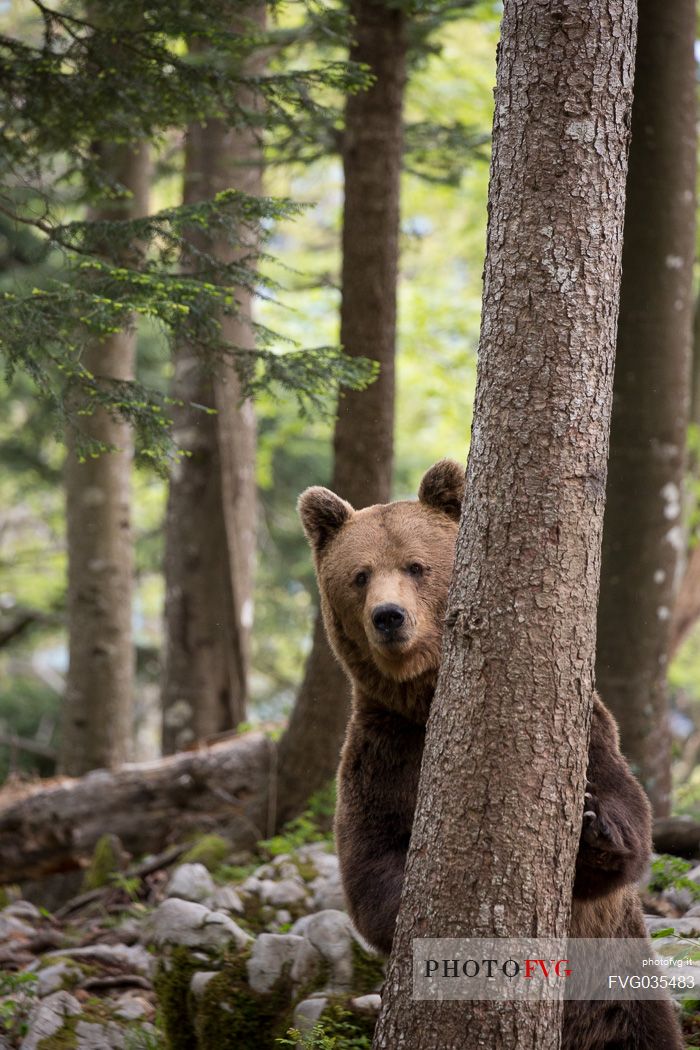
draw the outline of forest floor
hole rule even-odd
[[[104,836],[77,895],[52,911],[41,904],[35,886],[28,901],[10,887],[0,914],[0,1050],[276,1050],[279,1046],[319,1050],[369,1050],[384,977],[383,962],[358,938],[346,914],[337,861],[329,834],[306,816],[293,823],[287,833],[260,844],[254,853],[232,855],[226,841],[211,833],[190,844],[186,851],[171,850],[161,863],[138,865],[146,873],[132,876],[111,836]],[[656,857],[646,878],[643,896],[650,932],[676,944],[698,961],[698,989],[678,1000],[688,1047],[700,1047],[700,865],[669,857]]]

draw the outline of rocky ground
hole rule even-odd
[[[0,911],[0,1048],[31,1050],[157,1050],[266,1050],[284,1046],[339,1050],[370,1048],[384,974],[382,962],[357,936],[345,911],[337,859],[328,840],[290,846],[280,839],[266,845],[258,857],[230,858],[224,841],[208,835],[169,867],[147,864],[144,876],[107,870],[117,854],[107,836],[85,880],[94,887],[52,913],[14,894]],[[644,896],[650,930],[664,935],[665,944],[681,944],[700,959],[700,867],[658,858],[647,878],[653,888]],[[700,965],[696,993],[679,995],[689,1047],[699,1045]]]

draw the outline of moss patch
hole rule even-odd
[[[112,834],[108,833],[100,837],[95,847],[90,864],[85,873],[83,881],[83,890],[88,891],[98,889],[111,883],[113,875],[120,873],[123,863],[123,850],[118,838]]]
[[[203,965],[193,960],[187,948],[177,946],[172,953],[168,970],[162,963],[154,982],[154,986],[158,997],[163,1029],[168,1050],[190,1050],[197,1046],[196,1038],[190,1012],[190,983],[192,976]]]
[[[76,1030],[78,1022],[82,1018],[78,1015],[66,1019],[60,1030],[54,1034],[43,1039],[37,1044],[37,1050],[73,1050],[77,1045],[77,1037]]]
[[[353,939],[352,944],[353,974],[353,989],[355,997],[379,991],[385,979],[385,961],[382,957],[364,950],[359,943]]]
[[[254,936],[267,931],[270,916],[265,914],[263,911],[264,906],[260,903],[259,898],[253,894],[241,894],[241,900],[243,904],[244,910],[242,915],[236,915],[236,922],[245,930]]]
[[[199,1050],[260,1050],[274,1045],[274,1037],[282,1031],[282,1020],[287,1013],[292,989],[288,976],[281,977],[269,994],[255,993],[248,984],[246,963],[249,953],[247,949],[238,955],[227,959],[222,971],[210,980],[198,1005],[195,1028]]]
[[[295,859],[291,862],[296,865],[298,871],[301,878],[307,883],[313,881],[318,875],[318,871],[311,861],[303,862]]]
[[[217,871],[231,853],[231,844],[221,836],[214,834],[209,834],[201,837],[183,856],[180,862],[193,863],[201,863],[211,872]]]

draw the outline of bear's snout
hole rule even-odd
[[[374,608],[372,612],[372,622],[377,631],[388,639],[403,626],[406,620],[406,611],[395,603],[382,603]]]

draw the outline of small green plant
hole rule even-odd
[[[254,872],[260,863],[259,858],[256,858],[249,863],[244,865],[238,865],[222,864],[213,872],[213,876],[216,882],[223,883],[231,883],[240,882],[244,880]]]
[[[332,834],[331,830],[336,798],[335,782],[331,781],[328,785],[317,792],[310,798],[307,808],[302,814],[287,823],[278,835],[263,841],[259,845],[260,850],[273,857],[290,852],[304,845],[320,841],[330,841]]]
[[[336,1050],[337,1043],[335,1037],[326,1035],[324,1033],[322,1024],[316,1024],[310,1032],[303,1034],[299,1029],[293,1028],[289,1029],[286,1037],[279,1038],[276,1043],[280,1046],[292,1048],[296,1050],[301,1047],[305,1050]]]
[[[700,899],[700,886],[692,880],[686,877],[688,871],[692,869],[692,864],[672,855],[662,854],[652,862],[651,871],[651,877],[648,884],[649,892],[659,893],[671,888],[678,890],[685,889],[689,891],[693,899]]]
[[[26,1033],[28,1016],[37,994],[37,988],[38,976],[33,973],[15,973],[2,971],[0,975],[0,1031],[4,1032],[11,1037],[23,1037]]]
[[[667,927],[654,931],[651,935],[651,939],[664,939],[675,934],[675,931],[673,927]]]
[[[358,1016],[337,1003],[328,1008],[310,1031],[303,1033],[297,1028],[290,1028],[285,1037],[281,1037],[276,1040],[277,1046],[307,1050],[371,1050],[374,1019]]]
[[[128,876],[122,873],[113,873],[110,877],[109,882],[117,889],[122,890],[132,902],[138,901],[141,885],[141,879],[137,876]]]

